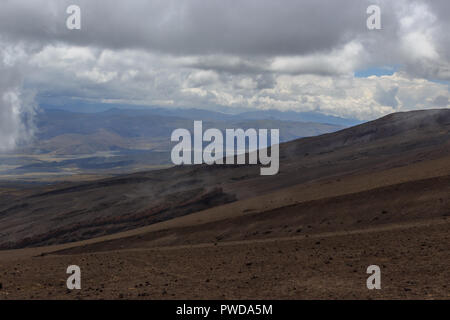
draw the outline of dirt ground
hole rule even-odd
[[[259,240],[160,248],[123,250],[69,255],[50,255],[28,258],[9,259],[0,263],[2,289],[0,291],[0,299],[392,299],[449,299],[450,259],[450,218],[441,219],[409,226],[394,226],[368,230],[354,231],[348,234],[318,234],[307,237]],[[73,264],[80,266],[81,272],[82,289],[70,291],[66,287],[66,267]],[[368,290],[366,286],[366,268],[374,264],[380,266],[382,290]]]

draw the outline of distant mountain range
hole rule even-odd
[[[106,111],[97,113],[78,113],[60,110],[45,110],[38,114],[36,124],[37,128],[36,137],[36,142],[31,148],[39,147],[43,153],[53,152],[60,154],[87,154],[100,151],[115,151],[124,149],[133,150],[169,150],[171,133],[178,128],[192,129],[194,120],[202,120],[205,128],[217,128],[223,130],[231,128],[279,129],[281,142],[289,141],[297,138],[317,135],[336,131],[344,128],[344,126],[317,122],[302,122],[294,117],[288,120],[269,115],[263,118],[263,113],[247,113],[240,115],[229,115],[196,109],[182,110],[178,111],[160,109],[138,110],[111,109]],[[277,111],[272,114],[277,115]]]
[[[192,130],[194,120],[202,120],[204,129],[217,128],[221,130],[242,128],[269,129],[280,129],[280,142],[290,141],[298,138],[314,136],[337,131],[346,127],[341,124],[323,123],[318,120],[333,120],[331,117],[314,114],[303,114],[294,112],[264,111],[247,112],[236,115],[198,109],[168,109],[160,108],[138,109],[126,109],[114,108],[95,113],[75,112],[65,110],[43,108],[38,113],[35,120],[36,130],[33,142],[23,146],[6,156],[0,154],[0,180],[29,179],[36,176],[39,181],[46,176],[66,178],[77,174],[104,175],[119,174],[152,169],[170,165],[170,150],[175,144],[169,140],[174,129],[181,128]],[[346,119],[334,118],[334,122],[345,123]],[[317,122],[301,121],[305,119],[317,119]]]
[[[97,103],[82,101],[65,101],[59,104],[41,103],[40,108],[44,110],[61,110],[79,113],[99,113],[103,112],[120,114],[130,112],[134,114],[167,116],[184,118],[188,119],[218,121],[243,119],[248,120],[275,120],[305,122],[313,122],[331,124],[343,126],[351,126],[363,123],[358,119],[337,117],[318,112],[309,112],[281,111],[272,109],[264,110],[260,110],[244,108],[240,109],[228,108],[222,108],[219,110],[209,110],[197,108],[173,108],[154,106],[142,106],[122,104]]]

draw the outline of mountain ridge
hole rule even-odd
[[[265,177],[260,176],[258,166],[242,165],[212,165],[181,166],[168,169],[142,172],[96,181],[24,190],[19,198],[5,192],[0,198],[0,222],[3,227],[0,231],[0,244],[3,248],[16,247],[20,242],[22,247],[69,242],[131,229],[191,214],[196,211],[223,205],[231,201],[236,203],[257,196],[273,194],[284,188],[321,183],[355,175],[366,175],[387,172],[393,168],[407,168],[422,163],[431,163],[450,155],[450,110],[441,110],[392,115],[362,125],[315,137],[305,138],[285,143],[280,146],[280,172],[277,176]],[[45,227],[54,230],[51,236],[42,230],[33,229],[32,220],[38,217]],[[10,206],[11,196],[17,205]]]

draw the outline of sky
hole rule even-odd
[[[330,115],[363,120],[371,120],[393,112],[449,107],[450,55],[450,1],[446,0],[301,0],[182,0],[129,0],[125,1],[103,0],[0,0],[0,146],[0,150],[10,149],[33,134],[32,122],[41,101],[75,101],[171,107],[191,107],[217,110],[221,108],[248,109],[269,109],[319,112]],[[368,5],[379,5],[381,12],[381,30],[369,30],[366,25]],[[81,30],[68,30],[66,8],[77,4],[81,10]]]

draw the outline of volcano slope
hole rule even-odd
[[[136,174],[98,181],[2,192],[0,206],[0,243],[5,250],[0,252],[0,298],[183,298],[252,298],[257,299],[302,298],[449,298],[450,228],[450,110],[430,110],[393,114],[375,121],[327,135],[297,140],[280,146],[280,174],[268,177],[259,176],[259,168],[254,166],[191,166]],[[65,269],[72,264],[79,265],[83,271],[83,289],[74,293],[65,288]],[[366,268],[374,264],[380,266],[382,273],[382,290],[368,290],[366,286]]]

